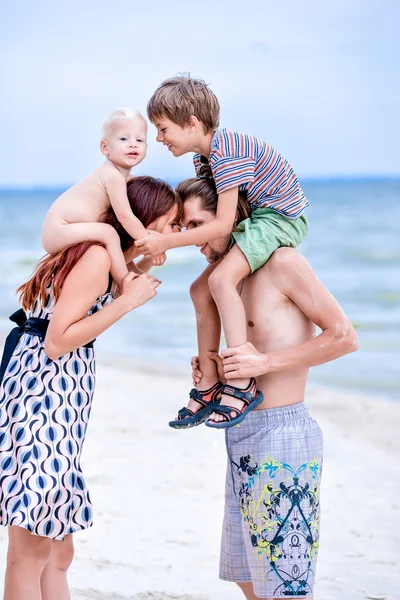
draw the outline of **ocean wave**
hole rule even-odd
[[[343,258],[354,258],[366,263],[386,263],[390,264],[393,263],[400,264],[400,251],[394,250],[393,251],[380,249],[378,250],[369,250],[357,248],[351,248],[346,251]]]
[[[305,184],[312,205],[309,212],[310,230],[300,251],[307,256],[322,282],[330,289],[351,319],[361,341],[359,352],[312,371],[312,379],[323,379],[327,384],[374,390],[399,397],[400,283],[399,267],[400,259],[397,225],[400,214],[400,183],[391,181],[322,182]],[[165,362],[165,357],[172,362],[187,365],[196,347],[196,333],[194,313],[188,293],[190,284],[208,265],[195,246],[170,250],[165,267],[155,271],[163,282],[156,298],[118,323],[98,341],[98,349],[118,348],[127,355],[149,356],[154,363]],[[50,203],[59,194],[55,190],[0,192],[0,328],[11,329],[7,317],[18,307],[15,288],[30,275],[36,263],[44,254],[40,244],[40,230],[44,214]],[[385,206],[385,211],[376,211],[376,206]]]

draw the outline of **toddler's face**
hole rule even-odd
[[[118,120],[112,125],[107,133],[107,137],[101,142],[101,151],[111,161],[121,167],[130,169],[138,164],[145,158],[147,146],[147,124],[141,117],[130,120]]]
[[[154,121],[154,124],[157,129],[157,135],[156,140],[166,146],[171,153],[176,157],[181,156],[186,153],[192,151],[193,138],[189,126],[185,127],[180,126],[166,118],[159,118]]]

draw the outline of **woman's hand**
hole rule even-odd
[[[134,309],[144,304],[158,293],[156,290],[161,283],[161,281],[146,273],[138,275],[131,272],[123,279],[123,284],[121,297],[127,301],[129,311]]]

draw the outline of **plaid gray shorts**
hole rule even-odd
[[[220,578],[227,581],[240,582],[252,582],[255,595],[261,598],[312,598],[319,540],[320,514],[320,484],[322,465],[322,432],[315,420],[311,418],[304,402],[290,406],[252,411],[240,425],[226,430],[226,444],[228,456],[226,483],[226,496],[220,559]]]

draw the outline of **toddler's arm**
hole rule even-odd
[[[150,235],[134,243],[145,256],[153,256],[169,249],[184,246],[204,244],[211,240],[223,237],[231,233],[235,219],[238,200],[238,187],[234,187],[220,194],[218,198],[217,211],[215,219],[211,222],[182,232],[164,235]]]
[[[138,268],[142,271],[148,272],[152,267],[157,266],[162,266],[165,264],[167,257],[165,253],[160,255],[156,258],[152,259],[144,257],[140,259],[140,260],[136,262],[136,267]]]
[[[142,238],[147,235],[147,231],[140,221],[133,213],[128,200],[126,186],[126,179],[116,170],[106,174],[104,179],[106,190],[109,200],[118,220],[124,228],[131,236],[135,240]]]

